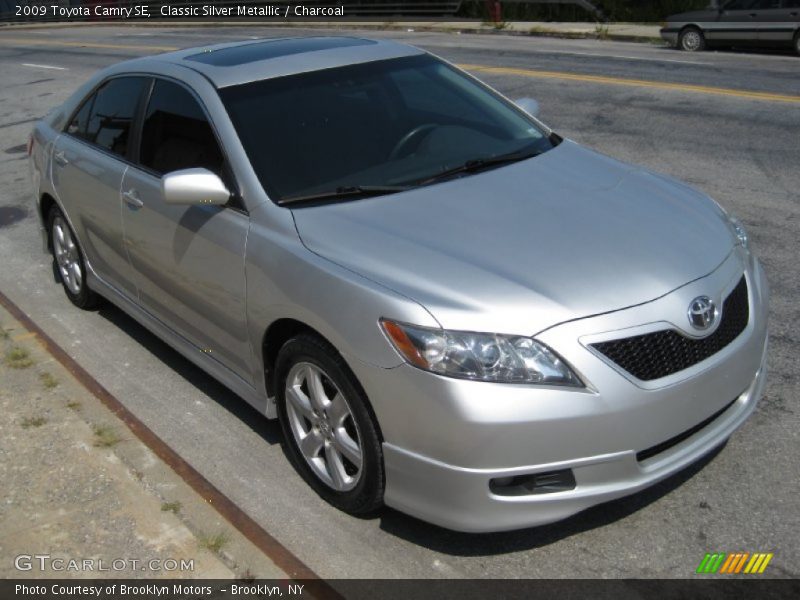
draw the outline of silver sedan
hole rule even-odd
[[[404,44],[343,37],[253,41],[192,49],[120,63],[99,73],[34,128],[28,152],[44,242],[71,303],[88,310],[103,299],[117,305],[260,411],[281,423],[288,453],[301,476],[326,500],[348,513],[365,514],[387,505],[450,529],[494,532],[556,521],[595,504],[635,492],[679,471],[724,442],[752,413],[765,385],[768,291],[765,277],[740,223],[708,197],[671,178],[600,155],[556,134],[537,119],[534,100],[512,101],[439,58]]]

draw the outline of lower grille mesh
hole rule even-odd
[[[718,352],[733,341],[747,326],[749,318],[748,290],[746,280],[743,276],[740,281],[724,302],[722,312],[722,319],[716,331],[708,337],[700,339],[688,338],[673,329],[593,344],[591,346],[638,379],[648,381],[671,375],[702,361]]]

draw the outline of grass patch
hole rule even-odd
[[[47,422],[46,418],[40,416],[38,417],[27,417],[22,420],[21,425],[25,429],[34,428],[39,427],[43,425]]]
[[[0,340],[8,340],[10,337],[10,331],[2,327],[0,327]]]
[[[121,441],[123,439],[118,435],[113,427],[105,425],[93,425],[93,432],[95,436],[94,447],[112,447]]]
[[[165,502],[161,504],[161,512],[171,512],[176,515],[181,509],[181,504],[178,500],[174,502]]]
[[[81,408],[81,403],[77,401],[72,400],[72,401],[67,402],[66,407],[73,410],[77,410]]]
[[[17,346],[8,350],[5,355],[5,362],[9,367],[17,369],[24,369],[33,365],[34,363],[28,350],[22,347]]]
[[[607,40],[609,37],[609,27],[606,25],[602,25],[598,24],[595,29],[597,39],[603,40]]]
[[[44,372],[40,374],[40,380],[44,388],[49,390],[55,388],[59,383],[57,379],[53,375],[48,372]]]
[[[198,545],[203,548],[215,553],[219,553],[221,550],[229,540],[227,534],[223,532],[220,532],[212,535],[202,534],[198,535]]]

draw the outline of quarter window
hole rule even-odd
[[[160,175],[178,170],[190,168],[205,168],[223,177],[223,156],[210,124],[196,99],[183,87],[174,83],[162,80],[156,80],[143,122],[140,157],[140,163]]]

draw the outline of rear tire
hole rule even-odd
[[[87,286],[86,279],[87,270],[84,255],[73,232],[61,210],[54,205],[48,213],[48,228],[55,269],[61,281],[64,290],[69,300],[77,307],[86,310],[95,308],[100,303],[100,297]]]
[[[800,31],[799,31],[795,34],[794,39],[794,49],[796,54],[800,56]]]
[[[331,345],[316,335],[301,334],[286,342],[279,352],[275,365],[277,405],[286,450],[295,468],[305,480],[324,500],[343,511],[355,515],[364,515],[373,512],[383,505],[384,473],[382,449],[378,427],[362,388],[342,358]]]
[[[690,52],[701,51],[705,49],[706,43],[703,33],[697,27],[688,27],[681,31],[678,40],[678,48],[685,51]]]

